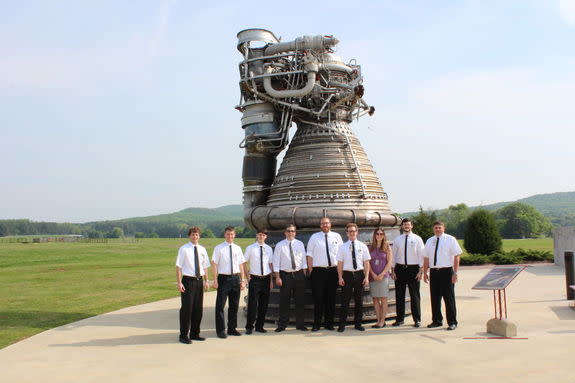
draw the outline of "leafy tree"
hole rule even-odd
[[[536,238],[542,235],[549,235],[552,229],[552,226],[548,219],[533,207],[529,205],[521,203],[512,203],[496,211],[496,215],[499,220],[500,231],[504,238]]]
[[[424,210],[420,205],[418,214],[411,217],[413,224],[413,232],[418,235],[422,238],[424,242],[429,238],[434,235],[433,230],[433,224],[437,219],[437,214],[433,211],[429,212]]]
[[[205,228],[207,229],[202,230],[202,234],[201,234],[203,238],[215,238],[215,234],[214,233],[210,228]]]
[[[468,253],[490,255],[502,249],[502,240],[498,230],[497,224],[494,215],[486,210],[480,209],[473,212],[468,218],[464,235],[464,246]]]
[[[108,237],[111,238],[121,238],[124,236],[124,232],[122,228],[118,227],[114,227],[112,231],[109,233]]]
[[[450,205],[447,210],[443,210],[439,216],[439,219],[445,223],[446,227],[446,232],[455,236],[455,237],[462,238],[465,232],[465,227],[467,219],[471,213],[471,211],[465,203],[461,203],[456,205]]]

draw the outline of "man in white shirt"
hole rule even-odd
[[[358,229],[357,225],[353,223],[346,224],[346,233],[349,240],[342,244],[339,248],[337,256],[338,266],[337,266],[339,285],[342,286],[342,299],[340,317],[340,323],[337,331],[341,332],[345,331],[350,300],[353,293],[355,307],[354,316],[355,329],[361,331],[366,331],[362,325],[363,305],[363,297],[364,287],[369,284],[370,254],[368,247],[362,242],[357,239],[358,233]]]
[[[405,310],[405,296],[406,286],[409,290],[412,317],[414,321],[414,327],[421,327],[420,294],[420,282],[423,272],[423,266],[424,244],[422,238],[412,232],[413,225],[411,219],[406,218],[402,220],[402,229],[403,233],[394,240],[393,245],[392,272],[392,277],[395,281],[396,313],[396,320],[391,326],[400,326],[404,324]]]
[[[272,248],[265,243],[267,236],[267,230],[258,228],[256,236],[256,242],[246,248],[245,255],[246,262],[249,262],[249,270],[248,279],[249,283],[248,292],[248,302],[246,326],[246,334],[252,334],[255,321],[255,331],[262,333],[268,332],[263,328],[270,295],[273,252]]]
[[[278,243],[274,249],[273,262],[273,268],[276,285],[280,287],[280,303],[278,325],[275,332],[281,332],[286,329],[289,319],[289,309],[292,296],[294,296],[296,312],[296,329],[303,331],[307,331],[304,322],[305,286],[305,275],[307,271],[307,264],[305,248],[304,244],[295,238],[296,232],[296,226],[291,224],[286,227],[284,234],[286,238]]]
[[[235,238],[235,229],[229,225],[224,232],[225,241],[214,248],[212,260],[214,275],[214,286],[217,290],[216,304],[215,309],[216,331],[218,337],[223,339],[227,337],[225,329],[224,307],[229,296],[227,335],[239,336],[241,335],[237,330],[237,316],[239,305],[240,293],[245,287],[244,257],[241,248],[233,242]]]
[[[456,317],[456,304],[454,290],[454,286],[458,279],[457,274],[462,251],[455,237],[444,233],[445,229],[445,225],[440,221],[436,221],[433,226],[434,236],[428,239],[425,245],[424,264],[424,283],[429,281],[432,311],[432,323],[427,326],[429,328],[441,327],[443,319],[441,311],[441,299],[443,298],[445,304],[448,327],[447,330],[455,330],[458,324]],[[428,278],[427,271],[430,268],[430,274]]]
[[[204,290],[208,289],[209,285],[207,270],[210,264],[207,252],[203,246],[199,245],[200,231],[199,227],[194,226],[189,229],[188,234],[190,241],[179,248],[176,264],[177,285],[181,295],[181,307],[179,312],[180,324],[180,331],[179,342],[186,344],[190,344],[192,340],[202,341],[206,339],[200,336],[200,327],[203,311],[203,296]]]
[[[339,247],[343,242],[341,237],[338,233],[331,231],[331,220],[327,217],[320,219],[320,227],[321,231],[313,234],[310,238],[307,245],[307,260],[308,268],[311,272],[311,277],[312,291],[314,302],[314,321],[312,329],[314,332],[319,330],[322,322],[322,316],[324,316],[324,328],[328,330],[334,330],[335,297],[338,284],[337,263],[336,257]]]

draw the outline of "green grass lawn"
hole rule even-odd
[[[553,238],[540,238],[536,239],[504,239],[502,243],[502,250],[507,252],[508,251],[517,249],[521,248],[527,250],[541,250],[553,252]],[[459,239],[458,242],[465,253],[464,242],[462,239]]]
[[[143,239],[137,242],[110,241],[106,243],[56,243],[0,244],[0,348],[45,330],[78,320],[129,306],[178,296],[175,280],[175,261],[178,249],[187,239]],[[223,239],[203,239],[200,243],[206,247],[211,257],[212,248]],[[244,248],[254,240],[238,238],[237,243]]]
[[[175,281],[175,261],[178,247],[185,243],[187,239],[142,239],[137,242],[110,241],[106,243],[0,243],[0,348],[45,330],[89,317],[125,307],[178,296]],[[553,239],[504,240],[503,247],[505,251],[521,247],[525,249],[553,250]],[[207,248],[210,255],[213,249],[223,239],[202,239],[201,243]],[[254,239],[237,239],[237,243],[244,248]]]

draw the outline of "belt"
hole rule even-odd
[[[354,271],[347,270],[343,270],[344,272],[353,273],[364,273],[364,270],[352,270]]]
[[[235,276],[239,277],[240,274],[239,273],[231,274],[223,274],[219,273],[218,276],[233,277],[237,277]]]
[[[262,276],[258,275],[250,274],[250,278],[265,279],[270,277],[272,275],[270,274],[264,275]]]
[[[419,267],[419,264],[406,264],[408,265],[402,264],[396,264],[395,267],[403,268],[414,267],[416,266]]]
[[[301,268],[300,270],[292,271],[288,271],[280,270],[280,273],[292,274],[304,271]]]
[[[433,268],[430,268],[431,271],[438,270],[446,270],[450,269],[450,270],[454,268],[450,266],[450,267]]]
[[[202,280],[203,278],[202,276],[198,277],[195,276],[183,275],[183,278],[186,278],[196,280]]]

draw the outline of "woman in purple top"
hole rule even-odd
[[[369,247],[371,257],[370,264],[370,293],[372,297],[377,320],[377,323],[372,326],[372,328],[381,328],[386,326],[385,322],[388,305],[387,299],[389,292],[389,281],[392,258],[392,250],[386,240],[386,236],[383,228],[379,227],[374,230],[371,243]]]

